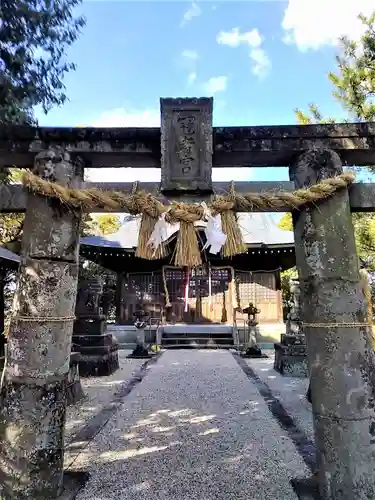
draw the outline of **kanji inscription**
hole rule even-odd
[[[161,144],[162,160],[161,164],[162,180],[162,190],[167,191],[171,190],[188,191],[212,191],[212,98],[201,98],[199,99],[161,99],[161,112],[162,116],[161,131]]]

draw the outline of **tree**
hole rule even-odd
[[[337,67],[337,72],[329,72],[328,77],[334,87],[333,96],[343,107],[347,114],[345,120],[366,121],[375,120],[375,11],[369,18],[362,15],[358,16],[364,25],[364,33],[358,42],[344,37],[340,38],[339,53],[336,57]],[[369,255],[375,255],[375,220],[372,214],[353,214],[358,254],[364,260],[368,260]],[[308,114],[296,108],[297,121],[301,124],[324,123],[335,123],[334,119],[330,117],[324,117],[316,104],[310,104]],[[280,219],[279,228],[286,230],[292,230],[292,223],[291,214],[287,213]],[[374,172],[374,166],[370,169]],[[375,268],[375,263],[371,265]]]
[[[14,123],[30,124],[35,122],[33,111],[34,106],[41,106],[46,114],[53,106],[63,104],[66,100],[65,87],[63,83],[63,78],[66,73],[75,69],[75,65],[66,60],[66,48],[73,45],[85,23],[84,17],[74,17],[74,8],[80,4],[82,0],[2,0],[0,7],[1,28],[0,37],[0,123]]]
[[[0,33],[0,124],[21,124],[36,125],[33,108],[39,105],[46,113],[55,105],[64,104],[66,97],[63,81],[64,74],[76,67],[65,59],[65,50],[76,40],[85,22],[83,17],[74,17],[74,8],[80,4],[82,0],[59,0],[52,2],[48,0],[3,0],[0,5],[1,28]],[[23,214],[0,214],[1,244],[6,245],[13,251],[19,251],[20,240],[23,224]],[[16,182],[20,180],[21,171],[16,169],[7,169],[0,164],[0,182]]]
[[[375,120],[375,57],[375,12],[370,17],[359,16],[364,26],[364,32],[359,41],[350,40],[346,37],[341,37],[339,45],[339,53],[336,57],[337,67],[337,72],[329,72],[328,77],[333,86],[333,97],[341,103],[346,114],[345,118],[339,121],[368,121]],[[365,262],[370,270],[375,270],[375,219],[372,214],[353,214],[357,251],[361,260]],[[299,109],[295,110],[298,122],[303,125],[317,123],[335,123],[335,119],[331,117],[324,117],[316,104],[310,104],[308,114]],[[293,230],[292,216],[289,212],[282,216],[278,228],[289,231]],[[282,277],[283,291],[283,297],[287,299],[290,278],[288,274],[283,273]]]
[[[334,87],[333,96],[343,107],[347,114],[344,121],[354,120],[359,121],[375,121],[375,103],[374,99],[375,93],[375,11],[369,18],[361,14],[359,18],[364,26],[364,32],[359,41],[351,40],[347,37],[341,37],[339,41],[339,53],[336,57],[337,67],[337,73],[329,72],[328,77]],[[324,118],[316,104],[309,104],[309,113],[296,109],[297,118],[300,124],[321,123],[332,123],[336,121],[332,118]]]

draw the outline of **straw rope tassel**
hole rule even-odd
[[[192,268],[200,266],[202,262],[201,254],[199,246],[198,235],[195,228],[194,223],[202,219],[204,215],[204,209],[201,205],[195,204],[173,203],[165,216],[165,220],[171,224],[180,223],[180,228],[177,237],[174,261],[174,265],[178,267],[187,267]]]
[[[161,243],[155,250],[150,244],[149,246],[148,243],[155,227],[155,225],[159,218],[152,217],[148,214],[144,213],[141,218],[141,221],[138,238],[138,243],[135,255],[137,257],[149,260],[155,260],[164,258],[167,254],[165,242]]]
[[[243,239],[242,233],[238,223],[238,218],[234,210],[236,196],[235,194],[234,183],[232,180],[229,195],[225,198],[218,198],[216,206],[220,211],[221,219],[221,228],[223,232],[227,237],[226,241],[222,248],[221,253],[222,257],[230,257],[247,252],[247,247]],[[223,209],[220,210],[220,204]]]
[[[142,207],[141,214],[142,214],[138,238],[138,242],[135,255],[137,257],[149,260],[155,260],[164,258],[167,254],[166,246],[164,242],[159,245],[156,249],[148,243],[158,220],[164,209],[163,205],[155,200],[152,195],[138,190],[138,183],[133,187],[132,196],[132,200],[134,204],[133,213],[137,215],[140,211],[139,208]]]
[[[180,228],[177,237],[174,265],[178,267],[197,267],[202,264],[202,260],[196,231],[193,223],[181,221],[180,224]]]

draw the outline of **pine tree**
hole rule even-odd
[[[375,121],[375,12],[369,17],[362,15],[358,16],[364,25],[364,32],[359,41],[351,40],[347,37],[341,37],[339,45],[339,52],[336,58],[337,68],[336,72],[329,72],[328,77],[333,86],[333,96],[342,106],[346,116],[342,121],[354,121],[358,122]],[[358,253],[362,259],[368,261],[368,257],[375,254],[375,218],[370,214],[353,214]],[[310,104],[308,113],[295,109],[297,119],[300,124],[327,123],[335,123],[334,119],[323,115],[316,104]],[[291,214],[287,213],[280,219],[279,228],[286,230],[292,230]],[[375,261],[371,266],[375,268]],[[369,169],[374,171],[374,166]]]

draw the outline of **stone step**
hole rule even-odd
[[[176,324],[174,325],[164,325],[160,328],[162,328],[163,334],[167,334],[171,333],[176,334],[183,334],[187,333],[191,335],[219,334],[223,334],[225,333],[231,335],[233,334],[233,326],[224,324]]]
[[[214,347],[227,348],[231,348],[234,346],[233,337],[224,337],[216,338],[200,336],[199,337],[183,336],[174,337],[168,336],[170,337],[162,337],[161,344],[163,348],[181,348],[185,347],[192,348],[196,347],[199,348],[205,347],[210,348]]]
[[[233,339],[233,334],[226,332],[220,333],[202,332],[204,333],[198,332],[173,332],[169,333],[163,332],[162,337],[163,339],[176,338],[174,339],[192,338],[197,339],[201,338],[206,339],[223,339],[228,338]]]

